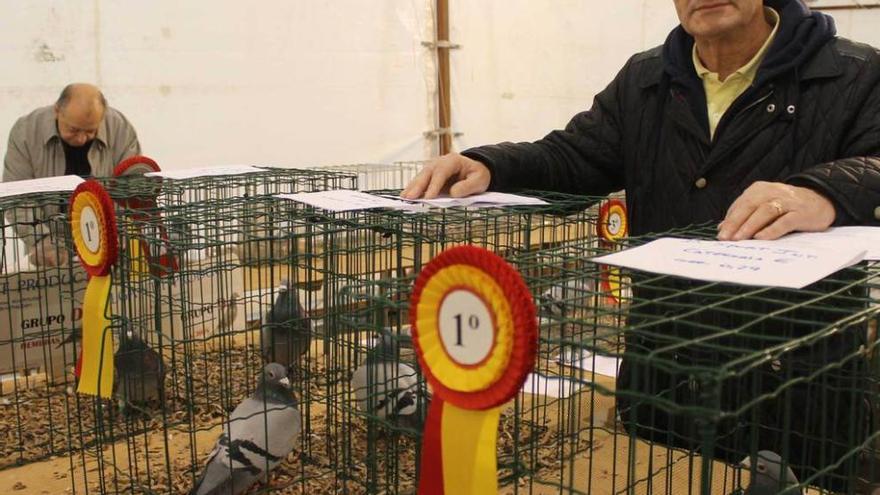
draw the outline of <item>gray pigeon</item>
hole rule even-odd
[[[115,395],[119,402],[121,411],[125,412],[134,409],[144,412],[143,407],[149,403],[157,401],[161,403],[164,399],[164,383],[166,368],[161,356],[129,328],[121,337],[119,346],[114,355],[114,366],[115,376],[114,383]]]
[[[740,464],[743,468],[751,470],[751,477],[749,485],[743,495],[772,495],[792,486],[797,486],[799,482],[790,466],[786,466],[784,478],[782,472],[782,457],[771,451],[763,450],[758,452],[754,462],[750,457],[746,457]],[[803,495],[803,490],[801,489],[796,492],[789,492]]]
[[[266,477],[296,446],[301,432],[301,416],[296,399],[291,390],[286,367],[277,363],[269,363],[264,367],[263,380],[253,395],[243,400],[232,412],[221,436],[211,454],[203,473],[191,491],[189,495],[237,495],[245,493],[253,484]]]
[[[297,291],[285,280],[283,285],[265,319],[261,328],[261,343],[262,351],[265,361],[279,363],[298,373],[302,365],[301,360],[309,348],[311,336],[311,325],[297,296]]]
[[[571,315],[575,308],[582,308],[585,304],[589,305],[596,294],[595,281],[591,278],[576,278],[552,286],[537,297],[537,301],[542,317],[560,318],[566,314]]]
[[[399,361],[398,345],[394,337],[389,334],[383,334],[375,345],[369,349],[363,363],[352,373],[351,386],[354,392],[357,408],[368,414],[390,422],[396,425],[421,431],[426,416],[428,401],[427,391],[412,366]]]

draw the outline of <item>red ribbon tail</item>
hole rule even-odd
[[[441,424],[443,409],[443,401],[435,394],[432,398],[430,403],[423,433],[418,494],[423,495],[444,495],[441,438]]]
[[[82,366],[83,355],[82,348],[79,349],[79,354],[76,365],[75,364],[74,374],[76,378],[79,378],[81,374]]]

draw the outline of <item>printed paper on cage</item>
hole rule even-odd
[[[547,205],[547,202],[538,198],[507,193],[491,192],[480,193],[462,198],[454,198],[447,195],[442,195],[435,199],[416,199],[411,201],[429,205],[434,207],[445,208],[458,206],[469,207],[493,207],[533,205]]]
[[[751,240],[732,242],[671,238],[662,238],[641,246],[591,259],[595,262],[650,272],[707,281],[734,283],[746,285],[792,288],[802,288],[862,260],[866,252],[862,246],[850,244],[828,249],[827,244],[823,245],[791,239],[768,241]]]
[[[358,191],[346,190],[330,190],[321,192],[286,194],[279,194],[274,197],[290,200],[306,204],[326,210],[338,212],[363,210],[375,208],[388,208],[402,210],[412,210],[414,206],[406,202]]]
[[[25,194],[44,192],[73,191],[84,179],[75,175],[60,176],[19,181],[0,183],[0,197],[7,197]]]
[[[266,170],[248,165],[227,165],[225,166],[205,167],[185,169],[172,171],[167,171],[151,172],[144,174],[145,176],[156,177],[160,177],[168,179],[178,180],[212,176],[220,176],[259,173]]]

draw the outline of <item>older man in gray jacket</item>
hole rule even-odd
[[[89,84],[77,83],[66,86],[54,105],[39,108],[17,120],[10,133],[4,164],[3,181],[7,182],[64,175],[106,177],[111,175],[116,164],[127,157],[140,154],[140,147],[135,130],[122,113],[108,106],[105,98],[98,88]],[[58,225],[49,219],[58,211],[28,212],[9,212],[6,217],[16,225],[16,231],[28,247],[30,260],[37,265],[51,266],[67,262],[66,251],[57,249],[55,236],[51,235]]]

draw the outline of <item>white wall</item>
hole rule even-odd
[[[481,144],[503,141],[536,140],[551,130],[563,127],[575,113],[590,108],[594,95],[606,86],[631,55],[663,43],[667,35],[678,23],[672,0],[562,0],[546,1],[524,0],[489,1],[457,0],[451,2],[454,41],[462,43],[463,49],[453,52],[453,118],[456,129],[465,133],[454,142],[458,150]],[[830,11],[837,23],[839,35],[880,46],[880,9],[851,11]]]
[[[167,169],[214,164],[242,163],[299,166],[423,159],[435,150],[421,133],[434,127],[436,66],[430,52],[420,42],[433,37],[433,0],[264,0],[256,3],[227,0],[27,0],[2,0],[10,6],[0,18],[0,57],[4,62],[0,83],[0,154],[5,152],[5,137],[15,119],[35,107],[51,103],[64,83],[80,80],[99,83],[113,105],[123,111],[138,128],[144,150]],[[456,130],[465,133],[454,141],[457,149],[502,140],[531,140],[565,124],[573,114],[586,108],[632,53],[658,45],[677,23],[671,0],[450,0],[452,40],[463,47],[452,51],[453,120]],[[880,10],[834,11],[841,34],[880,46]]]
[[[125,113],[137,128],[145,153],[156,158],[165,169],[221,163],[272,164],[282,166],[312,165],[421,158],[426,152],[423,132],[432,127],[434,70],[430,52],[419,43],[434,31],[430,0],[331,0],[196,1],[156,0],[27,0],[8,5],[0,19],[0,56],[5,63],[0,82],[0,135],[5,137],[15,118],[37,106],[50,104],[65,83],[78,80],[99,83],[112,105]]]

